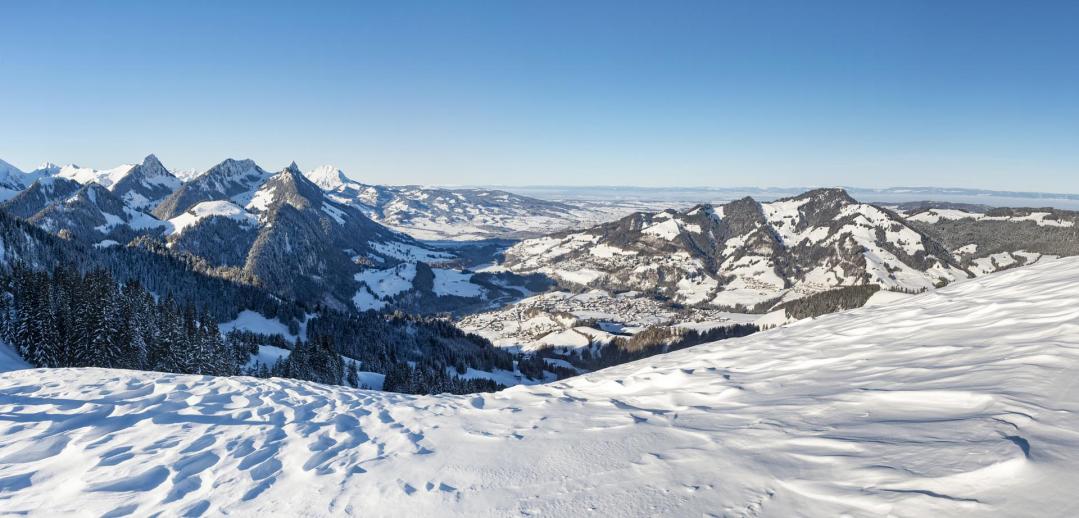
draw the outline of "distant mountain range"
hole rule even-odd
[[[140,163],[102,171],[74,166],[47,166],[28,174],[6,164],[0,177],[6,190],[1,208],[56,235],[98,247],[138,246],[196,258],[220,276],[263,287],[282,297],[342,309],[380,309],[403,306],[415,311],[468,307],[521,293],[510,286],[532,282],[506,273],[493,283],[492,276],[459,271],[463,259],[444,247],[435,247],[398,230],[405,227],[434,237],[459,236],[458,229],[472,238],[504,237],[532,228],[526,235],[537,235],[535,218],[546,218],[555,229],[573,217],[574,207],[495,191],[458,190],[363,185],[349,180],[336,168],[324,167],[304,173],[294,164],[276,173],[269,172],[250,160],[229,159],[183,182],[166,169],[153,154]],[[408,288],[387,290],[365,271],[396,271],[397,284],[404,283]],[[402,278],[398,265],[409,264],[414,273],[419,262],[419,271],[434,278],[425,282],[424,275]]]
[[[572,202],[604,200],[621,200],[662,201],[670,204],[732,201],[748,196],[763,201],[771,201],[796,195],[816,188],[811,187],[758,188],[752,187],[658,187],[608,186],[526,186],[504,187],[490,187],[504,189],[517,193],[540,198]],[[1074,210],[1079,209],[1079,194],[1038,192],[1008,191],[962,188],[919,187],[866,188],[846,186],[839,186],[860,201],[875,203],[893,204],[928,200],[946,202],[1018,207],[1042,206]]]
[[[341,353],[362,362],[367,372],[388,374],[387,386],[416,391],[463,390],[457,376],[538,381],[593,370],[657,352],[882,301],[1059,256],[1079,254],[1079,213],[1053,208],[993,208],[1001,198],[990,196],[964,201],[975,190],[881,190],[872,192],[922,196],[954,194],[961,199],[867,203],[844,189],[815,189],[782,197],[772,188],[718,203],[698,203],[716,194],[733,195],[735,190],[699,190],[694,204],[661,199],[545,200],[499,190],[372,185],[353,181],[332,165],[304,172],[295,163],[273,172],[250,160],[228,159],[203,172],[178,177],[151,154],[139,163],[104,170],[47,164],[27,173],[0,161],[1,269],[19,263],[42,269],[68,263],[111,270],[117,279],[138,279],[154,296],[196,303],[215,318],[278,334],[253,349],[266,369],[283,347],[309,331],[333,337]],[[424,372],[427,380],[414,385],[402,378],[409,368]]]
[[[1032,200],[1057,195],[932,188],[864,190],[818,189],[761,202],[750,196],[719,204],[698,204],[680,209],[627,213],[628,204],[600,209],[587,203],[544,200],[500,190],[371,185],[353,181],[333,165],[304,172],[295,164],[273,173],[250,160],[228,159],[199,174],[174,175],[152,154],[139,163],[105,170],[47,164],[27,173],[0,161],[1,208],[52,233],[96,247],[133,246],[194,259],[217,276],[263,288],[285,298],[342,309],[404,309],[416,313],[478,311],[547,289],[552,282],[564,286],[645,295],[671,304],[704,306],[739,311],[764,311],[790,301],[837,288],[869,285],[911,293],[1035,260],[1042,255],[1069,255],[1070,212],[1051,209],[1004,212],[990,207],[996,196],[1019,196]],[[486,254],[423,240],[526,238],[505,251],[502,265],[484,273],[466,269]],[[853,195],[866,192],[878,195],[930,196],[983,196],[981,204],[924,201],[876,205],[856,201]],[[787,189],[707,189],[694,191],[698,199],[750,191],[771,199]],[[1023,236],[1019,242],[975,231],[992,225],[1015,225],[1003,235]],[[615,192],[683,194],[677,189],[639,190],[618,187]]]
[[[507,191],[469,188],[451,189],[433,187],[368,185],[350,180],[343,172],[332,166],[323,166],[307,173],[309,178],[327,192],[331,199],[358,207],[375,221],[422,239],[479,239],[532,237],[544,231],[551,231],[568,226],[585,212],[576,206],[518,195]]]
[[[657,213],[639,213],[583,231],[572,231],[524,241],[507,250],[505,266],[516,272],[542,272],[569,283],[617,292],[630,291],[646,292],[684,304],[709,304],[742,311],[762,304],[769,308],[789,298],[843,286],[874,284],[893,290],[920,291],[970,276],[945,247],[909,225],[900,215],[883,208],[857,202],[841,189],[820,189],[765,204],[748,197],[722,205],[699,205],[684,211],[669,210]]]

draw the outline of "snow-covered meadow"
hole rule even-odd
[[[554,383],[467,396],[405,396],[279,379],[221,378],[96,369],[17,370],[0,375],[0,510],[10,514],[110,516],[182,515],[429,516],[585,515],[620,516],[1076,516],[1079,510],[1079,342],[1079,260],[1045,261],[897,301],[800,322],[747,337],[694,347]]]

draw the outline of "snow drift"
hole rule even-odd
[[[487,516],[526,515],[683,516],[932,516],[955,515],[1062,516],[1079,514],[1074,492],[1079,476],[1079,258],[1038,264],[966,282],[890,304],[836,314],[747,337],[700,346],[547,385],[516,387],[495,394],[414,397],[275,379],[217,378],[93,369],[23,370],[0,374],[0,508],[9,513],[104,515],[240,515]]]

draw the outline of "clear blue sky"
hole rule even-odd
[[[57,2],[0,0],[0,158],[27,169],[45,160],[104,168],[156,153],[168,167],[205,168],[227,157],[252,158],[275,170],[295,159],[304,169],[331,162],[359,180],[388,183],[771,186],[844,185],[869,186],[930,185],[1079,193],[1079,2],[804,1],[604,2],[595,1],[383,2]]]

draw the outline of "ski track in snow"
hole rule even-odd
[[[523,515],[682,516],[1067,516],[1079,513],[1074,494],[1079,476],[1079,264],[1079,258],[1035,264],[880,306],[839,313],[742,338],[703,345],[546,385],[514,387],[498,393],[463,396],[406,396],[279,379],[219,378],[97,369],[20,370],[0,375],[0,510],[42,516],[234,515],[493,516]]]

